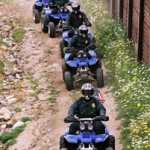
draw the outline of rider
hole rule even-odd
[[[70,107],[68,113],[68,118],[70,118],[70,119],[75,115],[80,118],[93,118],[97,116],[105,116],[106,114],[106,110],[102,104],[100,103],[98,99],[97,99],[93,96],[94,92],[94,88],[91,83],[86,83],[82,85],[81,90],[83,96],[76,100]],[[94,121],[93,124],[94,130],[96,134],[104,134],[105,132],[105,128],[104,124],[100,121]],[[69,130],[69,134],[76,134],[76,133],[79,129],[79,122],[73,122],[70,126]]]
[[[69,43],[67,48],[65,48],[69,50],[72,46],[75,50],[85,50],[85,48],[87,48],[86,50],[88,50],[88,46],[90,45],[94,46],[91,48],[94,49],[96,48],[96,41],[94,37],[90,38],[88,35],[88,29],[85,25],[81,25],[79,28],[79,33],[74,35],[70,42]],[[74,59],[72,58],[76,57],[76,51],[73,51],[70,56],[69,59]],[[88,53],[87,53],[88,55],[90,54]]]
[[[91,24],[88,19],[86,15],[81,11],[80,10],[80,4],[77,2],[72,2],[71,5],[71,7],[73,11],[69,13],[67,19],[66,18],[66,23],[68,27],[71,26],[75,28],[79,28],[79,25],[80,27],[83,23],[87,26],[91,26]]]
[[[70,0],[48,0],[49,7],[51,8],[51,12],[52,14],[57,13],[58,9],[58,8],[52,6],[57,5],[61,7],[70,2],[68,1]]]

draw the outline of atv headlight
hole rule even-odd
[[[66,8],[65,7],[64,12],[68,12],[68,9]]]
[[[85,125],[84,124],[80,124],[80,129],[81,131],[85,130]]]
[[[82,56],[87,57],[87,55],[85,54]]]
[[[81,54],[78,54],[78,57],[81,58]]]
[[[88,125],[88,130],[91,130],[89,131],[93,130],[93,125],[91,124]]]
[[[63,12],[63,8],[60,8],[60,12],[62,13]]]

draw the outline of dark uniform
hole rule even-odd
[[[104,115],[106,114],[106,110],[103,105],[99,102],[99,100],[94,97],[91,97],[90,100],[87,101],[84,97],[81,97],[73,103],[70,107],[68,113],[69,116],[73,116],[75,115],[79,117],[80,118],[93,118],[97,116]],[[93,121],[94,132],[95,130],[96,134],[101,134],[105,133],[105,128],[102,122],[100,121],[95,121],[94,123]],[[77,122],[73,122],[75,123],[72,123],[69,130],[69,134],[76,134],[76,131],[80,130],[79,129],[79,123]]]
[[[74,47],[76,51],[77,50],[83,50],[89,45],[92,43],[94,43],[92,44],[96,43],[96,41],[94,37],[92,39],[88,37],[88,35],[85,36],[87,37],[84,37],[79,34],[76,35],[75,34],[68,45],[68,47]],[[77,51],[73,52],[72,53],[69,58],[70,59],[74,59],[72,58],[76,57],[76,55]],[[91,57],[89,53],[87,53],[88,58],[90,58]]]
[[[75,28],[79,28],[79,26],[80,26],[84,23],[86,23],[84,24],[88,26],[88,24],[90,24],[88,19],[84,13],[80,11],[76,14],[76,13],[72,11],[73,12],[70,12],[66,20],[66,24],[67,26],[71,26]]]

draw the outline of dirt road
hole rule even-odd
[[[9,150],[57,150],[59,149],[59,138],[63,133],[67,125],[63,121],[64,117],[67,116],[67,111],[69,107],[73,100],[73,95],[80,96],[80,88],[81,84],[76,86],[76,90],[69,92],[66,90],[65,85],[62,79],[62,73],[61,66],[63,62],[60,56],[59,45],[61,39],[59,35],[57,38],[51,39],[49,38],[48,34],[42,33],[41,30],[40,24],[35,24],[32,19],[32,8],[34,1],[30,0],[26,0],[18,1],[20,0],[15,0],[12,5],[13,10],[16,14],[20,16],[24,24],[24,26],[27,30],[26,37],[23,44],[21,46],[19,56],[23,62],[24,70],[26,76],[32,74],[33,78],[38,81],[38,88],[42,91],[34,97],[30,96],[29,94],[25,96],[26,101],[19,105],[28,109],[20,113],[18,117],[26,115],[32,117],[33,119],[27,126],[23,132],[19,136],[15,145],[11,146]],[[107,123],[110,130],[110,133],[114,135],[116,139],[116,150],[121,150],[121,146],[119,143],[119,137],[120,131],[118,130],[120,127],[120,122],[115,120],[117,114],[116,110],[116,105],[113,98],[111,92],[110,94],[109,89],[106,84],[104,88],[100,89],[102,93],[105,100],[104,106],[105,106],[107,110],[107,114],[110,118],[110,121]],[[55,103],[51,103],[46,100],[53,91],[54,91],[57,99]],[[24,80],[25,85],[27,90],[32,86]],[[35,106],[34,108],[29,106]]]

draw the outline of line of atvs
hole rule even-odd
[[[92,44],[85,48],[81,50],[77,51],[76,58],[74,59],[69,59],[72,52],[77,50],[74,48],[67,49],[67,45],[71,40],[72,36],[68,35],[68,28],[65,28],[65,21],[70,11],[66,6],[60,7],[55,5],[50,8],[56,7],[59,11],[55,14],[51,14],[51,10],[48,5],[48,0],[36,0],[33,6],[33,18],[35,23],[41,22],[41,30],[46,33],[48,31],[49,37],[53,38],[56,36],[56,32],[60,30],[63,31],[62,36],[62,40],[60,43],[60,49],[61,57],[64,58],[64,63],[62,67],[63,79],[66,85],[67,90],[73,90],[73,83],[81,80],[87,78],[85,79],[96,80],[97,82],[97,87],[103,87],[104,85],[103,72],[100,61],[94,49]],[[114,136],[110,135],[107,127],[105,124],[105,134],[98,134],[97,136],[93,130],[93,121],[99,120],[104,121],[108,121],[110,117],[106,116],[101,117],[91,118],[73,118],[70,120],[65,119],[64,121],[67,123],[74,122],[80,122],[80,129],[76,135],[68,135],[69,126],[66,130],[64,135],[60,139],[60,150],[115,150],[115,140]],[[87,36],[92,37],[92,33],[90,31]],[[75,35],[77,31],[78,33],[78,29],[73,29]],[[91,57],[88,57],[87,52],[89,53]],[[98,97],[98,93],[96,93],[95,96]]]

